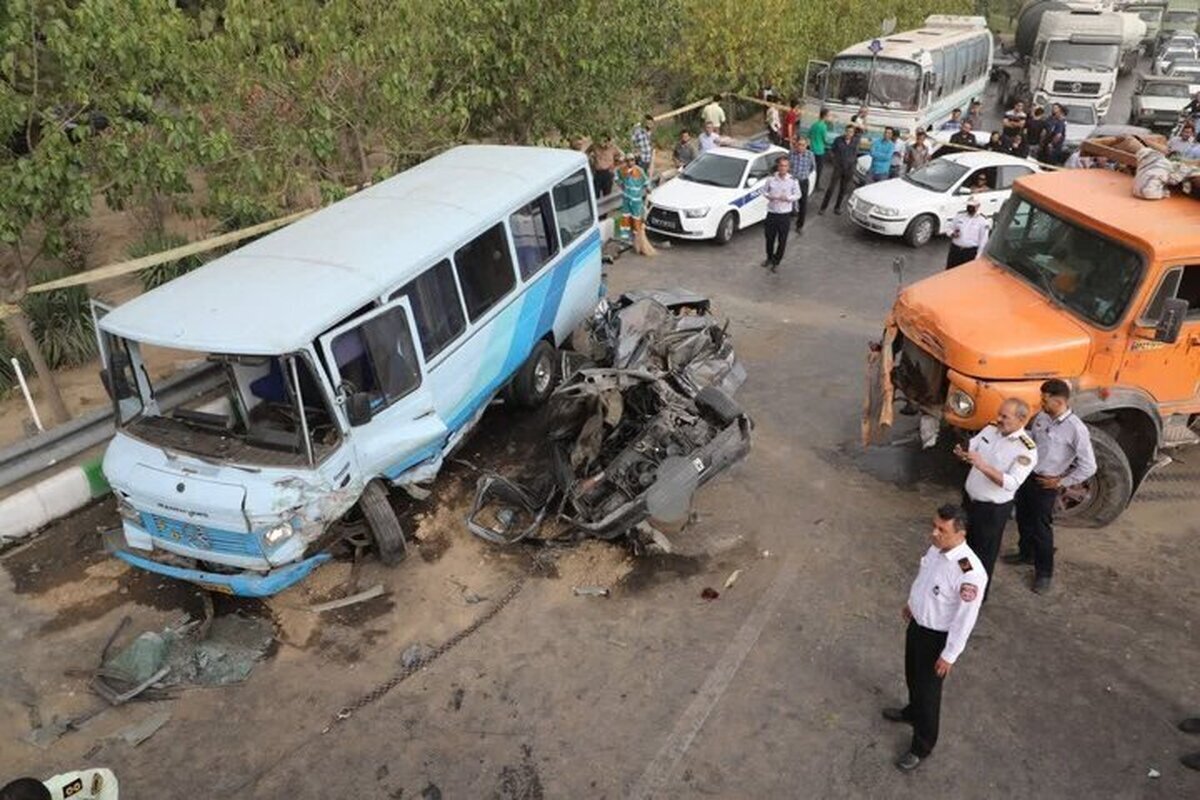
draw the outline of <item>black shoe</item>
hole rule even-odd
[[[916,769],[921,762],[921,758],[910,751],[901,756],[895,763],[895,766],[903,772],[910,772]]]
[[[1196,752],[1182,755],[1179,760],[1184,766],[1194,770],[1200,771],[1200,752]]]
[[[1019,553],[1010,553],[1002,556],[1000,560],[1004,563],[1014,565],[1026,565],[1033,564],[1033,559],[1032,555],[1027,555]]]
[[[778,261],[774,261],[770,264],[769,268],[772,273],[777,273],[779,263]]]
[[[818,210],[818,215],[824,215],[827,209],[823,207]]]
[[[759,265],[764,268],[769,268],[772,262],[769,258],[763,260]]]
[[[905,709],[896,707],[885,707],[881,712],[884,719],[891,722],[900,723],[911,724],[911,720],[905,715]]]
[[[842,211],[840,207],[835,207],[834,212],[837,215],[841,215]]]
[[[1178,729],[1186,733],[1195,734],[1200,733],[1200,718],[1190,718],[1182,720],[1178,725]]]
[[[1051,576],[1037,576],[1034,581],[1032,587],[1032,591],[1039,594],[1048,594],[1051,589],[1052,580]]]

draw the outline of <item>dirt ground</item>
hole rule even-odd
[[[355,570],[348,555],[321,569],[308,581],[264,603],[217,597],[216,612],[267,615],[277,627],[277,646],[241,686],[178,691],[172,699],[106,711],[43,749],[26,741],[31,729],[100,707],[84,677],[123,615],[133,617],[132,631],[155,629],[203,609],[196,589],[113,564],[97,548],[95,530],[116,520],[109,502],[91,507],[0,559],[0,775],[46,775],[90,763],[114,768],[128,797],[271,798],[605,798],[888,797],[1180,798],[1200,796],[1200,774],[1183,769],[1176,758],[1200,743],[1173,728],[1180,717],[1200,714],[1200,633],[1197,629],[1200,450],[1182,451],[1118,521],[1104,530],[1059,530],[1055,593],[1033,595],[1028,570],[1001,565],[987,609],[945,688],[941,739],[935,754],[913,775],[900,775],[890,763],[908,745],[904,730],[881,720],[878,710],[903,698],[903,605],[934,506],[955,499],[963,476],[943,449],[923,453],[904,443],[864,452],[857,443],[865,351],[894,295],[893,256],[906,255],[908,281],[940,269],[945,243],[918,252],[862,234],[843,218],[827,215],[792,240],[778,276],[760,270],[761,232],[744,231],[727,247],[676,243],[651,260],[627,256],[611,268],[612,289],[681,285],[717,297],[750,376],[738,399],[755,418],[754,447],[748,459],[708,485],[697,498],[696,518],[669,555],[635,557],[621,544],[500,549],[471,537],[463,524],[478,468],[533,469],[538,462],[539,418],[495,409],[426,502],[396,501],[418,541],[410,559],[394,570],[365,558],[352,582],[358,589],[383,584],[383,597],[319,616],[306,607],[344,592]],[[339,721],[337,714],[402,672],[401,656],[415,643],[438,652],[437,659]],[[118,731],[165,708],[171,721],[138,748],[111,739]],[[443,654],[435,649],[500,605],[500,611]],[[573,586],[609,584],[611,597],[575,597]],[[911,434],[912,418],[901,418],[897,442]]]

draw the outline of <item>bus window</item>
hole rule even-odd
[[[855,105],[863,104],[891,109],[916,110],[919,106],[921,74],[920,66],[913,62],[887,58],[873,59],[869,57],[848,56],[835,58],[830,68],[827,97],[837,102]]]
[[[465,318],[449,259],[445,258],[391,295],[388,302],[404,295],[409,299],[424,355],[427,361],[440,352],[465,329]]]
[[[934,97],[939,98],[942,96],[946,78],[946,74],[945,53],[941,50],[936,50],[931,53],[932,67],[932,71],[934,75]]]
[[[561,244],[564,248],[585,231],[593,224],[594,216],[591,204],[591,197],[585,172],[581,170],[555,186],[553,192],[554,207],[556,212]]]
[[[553,228],[553,215],[548,194],[544,194],[510,216],[509,223],[516,251],[517,259],[522,278],[527,280],[555,255],[558,249],[557,240]]]
[[[476,321],[515,287],[515,276],[506,234],[502,224],[497,224],[455,252],[454,259],[469,318],[472,322]]]

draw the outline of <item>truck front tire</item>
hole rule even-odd
[[[1063,526],[1085,528],[1101,528],[1115,520],[1126,508],[1132,496],[1134,485],[1133,472],[1128,458],[1114,437],[1102,429],[1088,424],[1097,464],[1097,473],[1082,486],[1083,496],[1074,500],[1069,499],[1071,494],[1064,494],[1060,499],[1056,518]]]

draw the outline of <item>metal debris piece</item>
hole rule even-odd
[[[723,587],[726,590],[730,589],[737,581],[742,571],[741,569],[735,569],[728,577],[725,581]]]
[[[536,534],[546,516],[553,492],[553,486],[547,481],[540,486],[526,487],[500,475],[488,472],[478,478],[475,500],[467,521],[469,530],[477,536],[495,544],[507,545],[516,543]],[[490,514],[494,523],[485,525],[484,520]],[[530,520],[522,527],[518,526],[522,519]]]
[[[316,604],[309,606],[308,610],[315,613],[319,613],[333,610],[371,600],[384,594],[384,587],[379,583],[361,592],[345,597]]]
[[[136,747],[151,737],[169,721],[172,715],[169,711],[163,711],[151,715],[140,721],[124,728],[116,733],[113,738],[124,742],[132,747]]]
[[[610,591],[607,587],[587,586],[578,586],[573,588],[573,593],[577,596],[600,597],[610,597]]]
[[[424,662],[427,658],[427,652],[425,646],[419,643],[414,643],[404,650],[401,656],[401,664],[403,668],[410,669]]]

